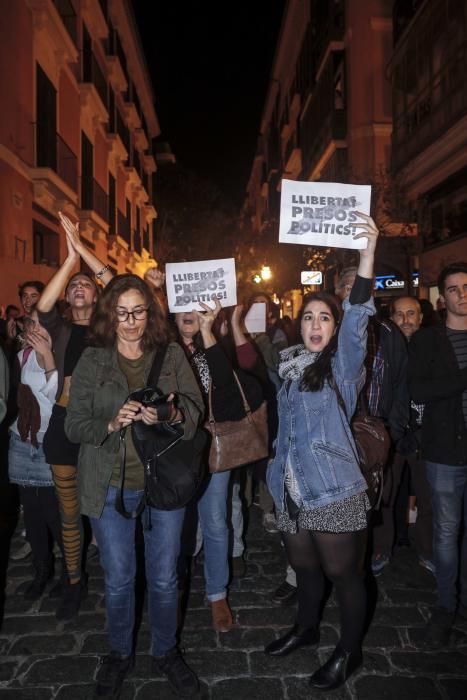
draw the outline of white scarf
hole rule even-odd
[[[285,380],[297,380],[301,378],[307,366],[315,362],[320,353],[308,351],[303,344],[298,344],[285,349],[280,352],[280,361],[278,371],[280,377]]]

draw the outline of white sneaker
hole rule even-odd
[[[262,522],[263,526],[267,532],[272,533],[278,532],[277,528],[275,515],[271,512],[272,513],[264,513],[263,515]]]
[[[31,552],[31,547],[30,543],[26,540],[21,547],[10,555],[10,559],[14,561],[20,561],[25,559],[30,556]]]

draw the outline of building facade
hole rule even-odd
[[[389,0],[336,0],[330,3],[319,0],[289,0],[286,5],[261,123],[258,146],[249,181],[243,213],[254,233],[259,233],[273,223],[277,233],[278,227],[281,182],[282,178],[314,181],[367,183],[374,184],[373,203],[375,212],[384,221],[382,201],[388,198],[388,189],[394,189],[390,176],[392,119],[391,86],[386,70],[392,55],[392,16],[393,2]],[[377,266],[377,274],[411,279],[411,257],[408,253],[406,241],[398,235],[403,228],[402,222],[395,226],[396,217],[380,245]],[[352,261],[352,256],[341,250],[311,249],[310,257],[323,272],[325,286],[331,289],[338,269]],[[396,291],[388,288],[383,294],[390,296]],[[297,285],[300,285],[300,270],[297,270]]]
[[[394,51],[390,69],[393,91],[393,168],[417,218],[421,284],[434,303],[438,294],[436,283],[438,273],[444,265],[457,260],[467,260],[467,0],[406,0],[394,2]]]
[[[153,175],[157,167],[151,144],[160,131],[152,89],[130,3],[124,0],[2,0],[0,32],[0,94],[3,99],[0,122],[0,304],[15,303],[18,283],[35,278],[46,282],[66,255],[66,240],[59,227],[57,215],[60,210],[79,223],[84,243],[117,274],[129,271],[141,274],[153,263],[153,226],[157,213],[153,203]]]

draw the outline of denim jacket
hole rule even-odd
[[[348,421],[339,405],[335,391],[326,380],[321,392],[299,391],[300,380],[293,380],[290,384],[285,382],[278,395],[279,427],[276,443],[275,456],[268,467],[267,482],[277,510],[285,511],[285,475],[287,458],[289,454],[293,472],[297,481],[305,510],[324,506],[365,491],[366,483],[361,473],[356,456],[356,448]],[[332,361],[333,376],[343,398],[348,416],[352,416],[356,408],[357,398],[365,378],[364,359],[366,354],[368,317],[376,312],[371,298],[367,303],[351,305],[348,300],[343,301],[344,313],[339,332],[337,350]]]

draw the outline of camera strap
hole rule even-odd
[[[119,435],[120,449],[120,469],[118,489],[115,498],[115,507],[118,513],[127,519],[135,519],[141,514],[145,507],[145,496],[144,494],[134,511],[126,511],[123,500],[123,494],[125,475],[126,449],[126,444],[125,440],[126,428],[122,428]],[[146,384],[156,389],[159,378],[167,350],[167,346],[162,346],[156,351]]]

